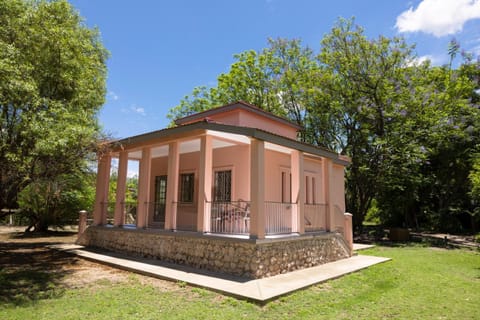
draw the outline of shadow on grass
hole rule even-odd
[[[77,235],[77,232],[73,231],[49,231],[45,232],[12,232],[9,237],[12,239],[29,239],[46,238],[71,237]]]
[[[382,226],[374,225],[364,226],[362,233],[354,234],[354,242],[368,244],[373,244],[390,247],[433,247],[447,249],[471,249],[480,251],[480,245],[476,246],[460,241],[452,239],[448,239],[445,237],[431,236],[427,233],[425,234],[421,232],[410,232],[409,240],[403,241],[396,241],[390,240],[388,229]]]
[[[383,240],[374,242],[376,245],[395,248],[420,247],[426,248],[427,247],[431,247],[448,250],[461,249],[459,246],[454,244],[455,243],[446,242],[442,239],[423,239],[413,238],[408,241],[397,241]]]
[[[33,303],[41,299],[57,297],[63,294],[64,288],[62,284],[62,279],[72,273],[67,266],[78,263],[78,258],[66,253],[52,250],[45,247],[47,245],[52,244],[52,242],[45,242],[23,243],[8,242],[6,243],[0,243],[0,305],[3,304],[23,305]]]

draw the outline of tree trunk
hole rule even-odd
[[[25,233],[32,232],[47,232],[48,230],[48,224],[45,220],[40,217],[31,217],[29,226],[26,228]]]
[[[35,232],[47,232],[48,230],[48,225],[44,219],[39,219],[39,220],[35,225]]]

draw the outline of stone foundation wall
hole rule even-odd
[[[263,278],[346,258],[350,256],[350,249],[340,234],[330,233],[311,235],[293,236],[288,238],[255,240],[251,239],[238,239],[189,233],[176,233],[154,230],[141,230],[90,226],[78,240],[78,244],[106,249],[113,251],[126,253],[132,255],[153,258],[182,265],[249,278]]]

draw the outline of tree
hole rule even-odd
[[[353,20],[341,19],[323,40],[320,54],[316,57],[310,49],[302,47],[299,40],[270,40],[268,48],[259,53],[249,51],[236,56],[238,61],[233,64],[229,72],[218,77],[218,87],[194,90],[193,99],[186,98],[171,114],[172,118],[194,111],[199,111],[214,105],[244,99],[279,115],[287,117],[304,128],[300,140],[329,148],[348,155],[353,159],[347,175],[347,209],[354,213],[354,221],[357,226],[362,222],[371,202],[377,194],[379,179],[384,168],[383,164],[389,152],[395,152],[391,147],[395,135],[389,132],[395,121],[393,114],[401,111],[399,100],[406,80],[403,69],[413,58],[410,47],[400,38],[389,39],[384,37],[374,40],[368,40],[360,27],[355,26]]]
[[[1,119],[0,142],[0,208],[14,208],[18,206],[18,194],[36,190],[35,184],[54,183],[69,175],[77,175],[86,170],[86,157],[91,154],[100,131],[96,117],[97,113],[104,102],[107,52],[101,44],[98,30],[86,28],[78,14],[66,0],[55,1],[0,0],[0,113]]]
[[[479,219],[480,215],[480,154],[476,154],[474,157],[472,169],[469,174],[469,179],[472,187],[470,193],[472,200],[473,210],[470,212],[472,221],[472,229],[476,232],[476,224]]]
[[[428,118],[429,128],[428,135],[424,136],[428,139],[428,162],[422,166],[422,173],[428,178],[420,196],[420,204],[428,215],[428,224],[434,228],[450,232],[462,232],[466,229],[475,227],[474,222],[469,214],[474,211],[474,200],[469,192],[473,186],[467,182],[469,174],[473,169],[475,154],[479,153],[480,133],[480,112],[478,94],[480,74],[479,62],[473,60],[470,54],[462,53],[463,61],[457,69],[452,69],[450,65],[430,68],[430,74],[424,77],[425,83],[433,87],[435,100]]]
[[[37,230],[46,230],[48,226],[62,226],[66,224],[71,224],[78,216],[80,210],[91,208],[95,196],[94,183],[94,176],[91,174],[87,176],[83,174],[78,175],[68,174],[46,179],[38,179],[31,183],[19,193],[18,200],[22,215],[26,217],[30,222],[27,231],[33,228]]]
[[[479,67],[471,58],[454,71],[451,67],[453,60],[458,55],[459,44],[451,42],[449,52],[451,59],[449,66],[433,67],[427,62],[421,64],[417,62],[413,47],[400,38],[388,38],[381,36],[375,39],[367,39],[363,29],[350,20],[340,19],[322,40],[319,55],[302,46],[300,40],[269,40],[269,47],[259,52],[249,51],[236,55],[237,60],[227,73],[219,75],[217,86],[211,88],[201,87],[194,89],[192,96],[188,96],[168,114],[172,119],[237,100],[246,100],[278,115],[286,117],[304,128],[299,137],[303,141],[328,148],[351,157],[352,163],[347,170],[346,196],[347,210],[354,213],[354,226],[359,229],[374,200],[383,223],[398,226],[427,226],[439,229],[446,225],[445,220],[457,224],[463,211],[472,209],[467,203],[469,186],[464,183],[471,167],[470,154],[478,149],[479,89]]]
[[[468,196],[468,186],[465,182],[471,165],[470,156],[476,145],[479,114],[479,108],[474,103],[476,83],[473,79],[478,72],[477,64],[467,61],[454,71],[451,66],[433,67],[428,63],[416,64],[412,50],[402,39],[380,37],[376,40],[366,40],[362,28],[353,28],[352,21],[342,21],[324,38],[320,59],[335,78],[331,95],[333,100],[337,100],[343,113],[341,128],[345,129],[344,135],[347,139],[346,151],[353,159],[347,175],[347,207],[356,214],[355,226],[360,226],[371,200],[376,199],[384,223],[397,226],[419,226],[419,219],[427,226],[437,230],[462,231],[462,217],[470,208]],[[458,50],[458,44],[453,43],[449,52],[453,60]]]
[[[338,136],[343,137],[340,151],[349,155],[353,159],[347,173],[347,207],[350,212],[354,212],[354,225],[360,228],[373,199],[377,196],[382,184],[382,179],[391,167],[387,164],[407,164],[409,154],[417,153],[418,146],[409,142],[410,136],[403,130],[407,120],[401,115],[405,112],[403,99],[407,96],[411,85],[407,79],[409,62],[413,60],[412,47],[406,44],[402,38],[388,38],[381,36],[377,39],[371,40],[366,38],[361,27],[355,25],[353,20],[340,19],[329,34],[322,39],[322,48],[318,57],[325,73],[330,74],[330,79],[323,84],[331,102],[330,112],[334,114]],[[391,174],[397,173],[392,170]]]

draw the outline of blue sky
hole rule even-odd
[[[125,137],[164,128],[169,122],[166,116],[170,108],[178,104],[181,98],[190,93],[194,87],[202,85],[214,85],[219,74],[227,71],[234,60],[233,55],[250,49],[259,50],[267,46],[267,38],[299,38],[306,45],[318,51],[320,41],[331,29],[339,17],[356,17],[356,23],[364,27],[366,35],[371,38],[379,36],[402,36],[411,44],[416,43],[416,49],[419,59],[429,58],[435,64],[447,63],[447,43],[454,37],[460,42],[462,49],[480,54],[480,0],[341,0],[331,1],[309,0],[228,0],[177,1],[149,0],[126,1],[102,0],[70,0],[89,27],[98,27],[104,44],[111,54],[108,64],[107,100],[100,114],[100,120],[106,132],[117,138]]]

